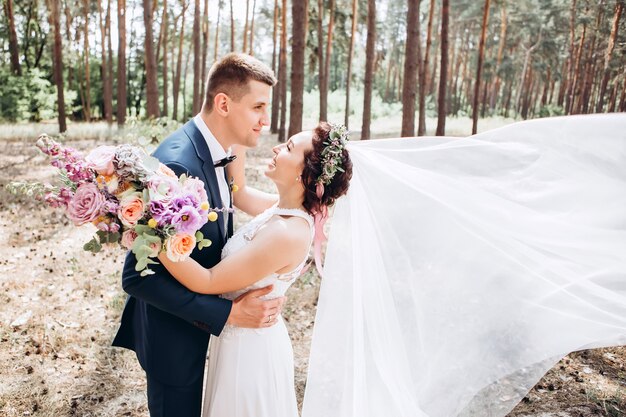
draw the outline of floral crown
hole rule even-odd
[[[322,172],[317,181],[318,184],[327,185],[330,183],[337,172],[344,172],[344,170],[341,166],[342,160],[342,154],[349,138],[349,133],[346,127],[340,124],[331,124],[328,140],[324,142],[325,147],[321,153],[322,159],[321,163],[322,167]]]

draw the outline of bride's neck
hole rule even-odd
[[[279,195],[278,207],[283,208],[296,208],[303,209],[304,196],[303,191],[295,188],[296,187],[290,187],[287,189],[283,189],[282,190],[280,186],[278,189]]]

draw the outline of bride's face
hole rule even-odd
[[[304,131],[293,136],[286,142],[276,146],[273,148],[274,156],[268,165],[265,175],[277,184],[290,185],[302,184],[300,176],[304,167],[304,153],[312,148],[312,131]]]

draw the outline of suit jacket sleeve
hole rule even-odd
[[[129,251],[126,257],[122,277],[122,287],[128,294],[164,311],[179,317],[199,328],[218,337],[224,326],[232,308],[232,301],[220,298],[220,296],[200,294],[190,291],[171,276],[165,267],[160,264],[151,266],[154,274],[143,277],[135,270],[136,262],[135,256]],[[175,163],[165,163],[179,175],[188,172],[184,167]]]

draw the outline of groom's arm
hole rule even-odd
[[[191,292],[171,277],[161,265],[152,265],[155,274],[141,277],[139,272],[135,270],[136,260],[134,255],[129,251],[126,257],[122,277],[122,285],[125,292],[159,309],[181,318],[209,333],[216,335],[220,334],[231,312],[233,303],[229,300],[223,299],[214,295],[204,295]]]

